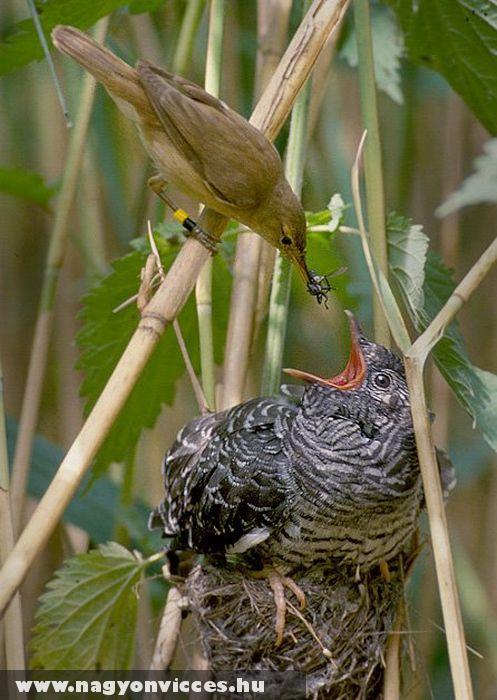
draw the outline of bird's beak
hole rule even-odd
[[[299,274],[306,285],[309,289],[309,286],[315,284],[314,278],[309,269],[306,262],[305,255],[296,254],[288,253],[288,256],[296,268]]]
[[[283,371],[293,377],[307,382],[335,388],[342,390],[349,390],[357,388],[361,385],[365,375],[366,369],[366,364],[359,340],[360,336],[360,329],[353,315],[350,311],[346,311],[349,324],[351,339],[351,347],[348,361],[343,371],[331,378],[325,378],[299,370],[293,369],[284,369]]]

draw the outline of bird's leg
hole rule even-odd
[[[379,563],[379,566],[382,577],[386,583],[390,583],[391,581],[391,575],[389,566],[387,561],[382,559]]]
[[[165,194],[165,190],[167,183],[158,173],[148,179],[148,185],[152,190],[156,194],[172,209],[174,218],[182,225],[185,230],[185,235],[193,237],[197,240],[213,255],[217,253],[217,249],[218,239],[204,229],[188,216],[186,212],[176,206],[169,197]]]
[[[255,578],[267,578],[269,584],[273,593],[276,609],[276,619],[275,623],[276,641],[275,646],[278,647],[282,642],[285,629],[286,617],[286,601],[284,589],[287,588],[294,594],[299,602],[301,610],[306,608],[306,600],[305,595],[301,588],[297,585],[293,579],[280,573],[275,567],[268,566],[260,571],[253,574]]]

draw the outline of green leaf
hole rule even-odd
[[[377,5],[373,5],[371,19],[374,56],[374,63],[376,83],[379,89],[386,93],[396,104],[403,104],[403,96],[401,86],[401,60],[404,50],[402,34],[394,16],[387,8]],[[355,31],[351,31],[348,35],[339,55],[346,60],[351,67],[356,67],[358,63],[358,57]]]
[[[134,588],[139,581],[144,564],[118,543],[108,543],[88,553],[72,557],[58,570],[40,599],[40,605],[36,614],[31,647],[31,668],[57,670],[100,670],[129,669],[132,665],[137,614],[137,595]]]
[[[466,178],[462,183],[458,190],[452,193],[448,198],[436,211],[437,216],[444,217],[460,209],[465,206],[484,202],[497,203],[497,138],[488,141],[484,146],[484,154],[476,158],[474,162],[475,172]]]
[[[56,186],[47,186],[39,174],[24,169],[6,168],[0,167],[0,192],[22,198],[35,203],[45,209],[48,209],[48,203],[50,199],[54,194],[56,190]]]
[[[49,37],[52,30],[57,24],[68,24],[81,29],[86,29],[92,26],[96,21],[117,9],[128,4],[129,0],[100,0],[96,2],[90,2],[86,0],[46,0],[46,2],[38,2],[37,5],[41,23],[46,37]],[[14,26],[0,45],[0,74],[6,74],[14,71],[26,65],[34,60],[43,58],[43,51],[32,19],[26,19],[19,22]]]
[[[497,376],[479,369],[472,365],[469,359],[464,340],[457,322],[453,322],[446,330],[444,335],[434,348],[433,353],[435,362],[463,408],[468,412],[490,446],[497,451]],[[389,220],[395,223],[394,229],[387,228],[388,240],[389,264],[392,275],[397,282],[405,305],[414,326],[419,333],[423,332],[448,299],[455,288],[451,270],[446,267],[438,255],[431,251],[427,252],[423,290],[423,304],[418,306],[415,302],[419,297],[412,293],[411,278],[403,274],[404,258],[403,250],[395,243],[399,236],[398,228],[401,218],[393,215]],[[411,221],[404,219],[406,237],[412,226]]]
[[[424,303],[423,283],[424,285],[426,259],[429,241],[428,237],[424,234],[422,226],[413,224],[410,220],[398,215],[390,214],[387,221],[390,264],[397,279],[402,278],[402,287],[407,295],[412,301],[413,307],[422,308]]]
[[[443,75],[455,91],[459,93],[478,118],[492,134],[497,134],[497,73],[496,66],[497,44],[497,0],[491,0],[397,0],[385,0],[396,12],[404,32],[407,51],[412,61],[434,70]]]
[[[147,250],[137,250],[114,262],[112,272],[95,286],[85,298],[82,314],[83,324],[77,340],[81,352],[78,367],[85,373],[80,393],[87,398],[86,413],[93,407],[140,321],[135,303],[115,313],[113,309],[137,293],[140,280],[140,271],[147,257]],[[152,428],[164,404],[172,405],[174,399],[176,382],[186,371],[172,327],[168,327],[159,342],[97,455],[93,473],[101,474],[111,462],[122,462],[131,454],[144,428]],[[229,291],[231,277],[223,258],[219,255],[214,258],[213,283],[213,325],[215,360],[221,362],[227,324]],[[179,321],[194,367],[199,369],[198,330],[194,301],[191,297],[180,314]],[[156,240],[164,267],[167,271],[179,249],[160,237]]]

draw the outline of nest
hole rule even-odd
[[[307,694],[313,698],[332,698],[336,700],[379,699],[381,695],[385,651],[388,632],[392,629],[403,593],[402,578],[398,570],[392,570],[391,582],[387,583],[376,568],[357,580],[354,569],[340,567],[316,567],[292,576],[306,595],[307,607],[301,612],[292,593],[286,592],[287,606],[285,637],[280,647],[275,648],[275,606],[272,592],[266,580],[256,579],[249,572],[228,566],[218,568],[207,562],[192,571],[187,581],[187,592],[200,634],[202,648],[211,670],[298,671],[306,674]]]

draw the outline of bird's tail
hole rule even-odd
[[[136,70],[120,59],[107,49],[94,41],[91,37],[73,27],[58,25],[52,31],[53,44],[62,52],[70,56],[93,75],[98,81],[102,83],[109,93],[118,103],[120,107],[124,109],[124,103],[134,107],[135,115],[127,114],[137,121],[157,122],[157,117],[141,85]]]

